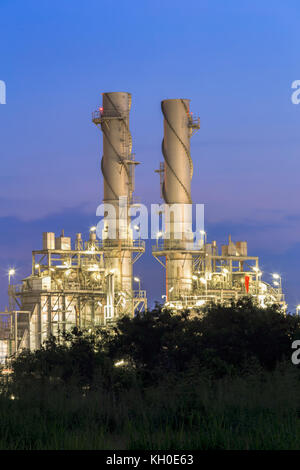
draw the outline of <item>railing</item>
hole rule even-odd
[[[122,109],[116,106],[115,105],[115,109],[110,108],[109,110],[105,110],[102,108],[93,112],[92,115],[92,120],[93,122],[97,121],[101,121],[103,119],[112,119],[116,118],[118,119],[122,119],[127,116],[128,113],[126,112]]]
[[[100,123],[102,118],[102,112],[99,110],[98,110],[92,113],[92,121],[95,123]]]
[[[18,294],[22,292],[24,289],[24,288],[23,284],[13,284],[8,286],[8,294],[13,296]]]
[[[112,247],[121,247],[122,249],[141,248],[145,249],[145,242],[142,240],[138,239],[136,240],[116,240],[118,241],[110,240],[105,240],[101,241],[101,245],[103,248]]]
[[[261,292],[257,293],[253,287],[253,291],[246,292],[232,288],[225,288],[217,289],[219,288],[208,289],[205,293],[196,295],[185,295],[179,299],[167,301],[164,305],[165,308],[176,309],[191,309],[203,307],[212,301],[216,303],[226,303],[234,300],[236,301],[242,298],[250,296],[254,301],[263,306],[264,304],[264,300],[266,300],[266,306],[273,302],[277,303],[284,304],[284,297],[282,293],[273,293],[274,289],[270,286],[270,289],[263,294]],[[265,299],[260,298],[264,295]]]
[[[144,299],[146,298],[146,290],[134,290],[133,293],[133,298],[137,298]]]
[[[188,126],[194,129],[200,129],[200,117],[198,117],[190,115],[189,117],[189,121]]]
[[[98,240],[94,242],[85,242],[85,250],[88,251],[93,251],[92,249],[94,246],[95,250],[95,254],[97,249],[100,250],[103,248],[120,248],[124,249],[129,248],[127,249],[138,248],[145,248],[145,243],[143,240],[139,239],[134,240],[130,239],[120,239],[118,240],[106,239],[104,240]]]
[[[156,245],[152,245],[152,251],[176,250],[194,250],[199,251],[200,247],[196,245],[194,241],[190,241],[179,239],[167,239],[165,240],[157,241]]]

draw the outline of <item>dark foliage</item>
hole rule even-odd
[[[185,371],[191,367],[209,371],[218,376],[235,372],[240,374],[248,370],[249,366],[254,364],[267,370],[275,369],[276,364],[291,355],[291,344],[293,339],[299,336],[299,319],[291,315],[284,315],[277,305],[263,309],[256,306],[247,297],[227,307],[216,305],[209,305],[204,312],[192,315],[187,312],[175,314],[158,309],[136,317],[134,319],[124,318],[118,322],[114,337],[110,343],[110,355],[117,357],[126,357],[129,362],[134,364],[137,370],[147,375],[160,377],[168,373],[179,373]]]
[[[158,307],[132,319],[124,317],[111,330],[80,331],[76,328],[58,338],[51,337],[40,349],[33,352],[25,351],[12,362],[13,373],[2,387],[0,395],[0,449],[231,449],[299,449],[300,430],[298,416],[300,405],[298,368],[290,363],[292,341],[300,337],[299,319],[290,315],[283,315],[276,306],[261,310],[246,299],[226,307],[211,305],[197,315],[186,312],[173,314]]]
[[[212,306],[208,308],[201,323],[202,337],[202,350],[212,358],[218,358],[229,364],[234,366],[241,370],[246,367],[249,362],[256,361],[265,369],[270,370],[274,369],[277,363],[291,356],[291,345],[294,338],[298,337],[300,323],[298,317],[283,314],[278,306],[274,305],[267,308],[258,308],[247,298],[234,303],[230,307]]]
[[[204,312],[196,314],[185,312],[174,314],[158,307],[152,311],[139,315],[132,319],[125,317],[119,320],[117,326],[109,331],[100,329],[91,333],[74,329],[59,339],[51,337],[40,350],[33,352],[26,351],[13,361],[13,382],[18,386],[32,386],[33,382],[50,386],[76,387],[87,390],[98,388],[115,391],[131,386],[136,379],[145,385],[151,385],[169,377],[194,374],[209,375],[216,378],[228,375],[240,375],[254,369],[273,370],[278,363],[290,357],[291,353],[291,344],[294,338],[299,337],[299,317],[283,314],[276,305],[263,309],[252,304],[247,298],[227,307],[210,304]],[[121,367],[115,367],[114,363],[121,360],[126,364]]]

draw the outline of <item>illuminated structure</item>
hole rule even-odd
[[[183,99],[162,100],[161,107],[164,118],[164,136],[162,147],[164,162],[158,171],[161,178],[161,193],[165,203],[164,212],[164,230],[157,237],[156,244],[152,248],[153,256],[166,268],[166,283],[165,306],[172,309],[193,308],[199,308],[211,301],[223,303],[249,295],[262,306],[272,303],[279,303],[285,308],[284,297],[282,293],[281,283],[275,280],[274,287],[262,280],[258,257],[248,256],[247,249],[247,242],[243,241],[233,242],[230,237],[227,245],[223,245],[220,254],[215,240],[208,244],[204,230],[201,231],[201,239],[195,243],[192,231],[192,212],[191,181],[193,174],[193,164],[190,152],[190,138],[200,127],[200,118],[194,118],[189,108],[189,100]]]
[[[91,228],[88,239],[84,240],[80,232],[73,241],[62,232],[60,237],[49,231],[43,234],[42,249],[32,252],[32,273],[18,285],[13,284],[14,269],[8,270],[10,310],[2,312],[0,326],[0,359],[19,352],[24,348],[37,349],[51,334],[56,335],[73,327],[88,328],[111,324],[124,315],[133,316],[135,312],[145,310],[147,306],[146,292],[142,290],[140,278],[133,277],[133,264],[145,252],[145,243],[139,239],[135,240],[133,236],[129,209],[137,205],[133,198],[136,161],[132,152],[132,140],[129,128],[129,116],[131,105],[131,94],[119,93],[104,93],[102,106],[92,116],[93,122],[103,133],[103,157],[101,163],[104,186],[104,203],[97,211],[97,216],[103,216],[103,224]],[[189,108],[189,99],[174,99],[161,102],[164,119],[164,138],[162,148],[164,162],[159,171],[161,179],[161,193],[165,202],[165,225],[153,248],[153,254],[166,269],[166,307],[173,309],[189,308],[195,310],[200,308],[210,301],[224,303],[249,295],[261,306],[278,303],[285,308],[280,275],[274,274],[274,287],[263,281],[257,257],[248,256],[246,241],[233,242],[230,236],[228,243],[219,250],[215,241],[207,243],[206,234],[202,229],[200,241],[194,242],[192,228],[192,212],[186,209],[191,207],[191,181],[193,174],[193,164],[190,152],[190,138],[200,127],[200,118],[194,118]],[[175,205],[177,209],[166,218],[166,211]],[[138,290],[133,290],[133,281],[138,284]]]
[[[92,115],[92,120],[103,131],[103,155],[101,166],[104,182],[104,214],[96,213],[104,216],[103,230],[97,240],[98,227],[91,227],[88,240],[83,240],[81,232],[77,234],[74,243],[63,232],[57,238],[53,232],[43,233],[43,248],[32,252],[32,273],[19,285],[9,284],[10,312],[2,312],[2,317],[8,323],[2,322],[3,330],[2,338],[8,335],[6,356],[26,348],[37,349],[51,334],[56,335],[75,326],[86,328],[109,324],[124,315],[130,315],[147,308],[146,292],[141,289],[140,281],[138,290],[133,290],[133,263],[144,253],[145,245],[140,239],[133,240],[127,208],[133,206],[134,172],[136,163],[132,152],[132,141],[129,129],[129,113],[131,105],[131,95],[127,93],[104,93],[102,107]],[[9,279],[14,273],[10,270]],[[112,216],[111,208],[116,211]],[[124,214],[119,213],[124,210]]]

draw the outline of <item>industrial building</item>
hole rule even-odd
[[[200,127],[200,119],[194,117],[190,110],[189,100],[183,99],[170,99],[162,101],[161,106],[164,119],[164,137],[162,145],[162,150],[164,161],[156,172],[160,173],[161,194],[165,202],[165,206],[164,229],[157,235],[156,243],[152,248],[153,255],[162,265],[166,271],[166,279],[165,306],[171,309],[179,309],[187,308],[196,310],[211,301],[225,303],[249,295],[261,306],[277,303],[286,308],[279,275],[275,274],[274,287],[263,281],[258,258],[247,254],[247,241],[232,242],[230,235],[227,244],[218,249],[216,241],[208,243],[205,230],[201,230],[201,239],[195,242],[193,238],[192,211],[185,208],[192,206],[191,187],[191,182],[193,174],[193,163],[190,151],[190,138]],[[175,211],[165,209],[176,207]]]
[[[103,213],[96,214],[104,217],[101,232],[98,227],[91,227],[88,239],[84,240],[80,232],[74,241],[63,232],[57,236],[52,232],[45,232],[41,241],[42,249],[32,251],[32,273],[18,285],[13,284],[9,275],[9,310],[1,312],[0,337],[0,359],[19,352],[25,348],[36,349],[52,334],[57,335],[75,326],[82,328],[92,328],[111,324],[124,315],[130,316],[147,309],[147,298],[139,280],[133,276],[133,265],[145,252],[145,241],[134,238],[128,209],[139,204],[133,197],[135,169],[138,164],[132,151],[132,142],[129,120],[131,105],[131,94],[121,92],[103,93],[103,104],[92,116],[92,121],[103,134],[103,156],[101,162],[104,188]],[[162,148],[164,163],[160,167],[161,193],[165,203],[165,211],[176,204],[177,213],[164,218],[164,229],[156,238],[156,243],[152,248],[153,255],[166,269],[166,288],[164,306],[173,309],[189,308],[197,311],[209,301],[225,303],[249,295],[262,306],[272,303],[279,303],[286,308],[280,282],[275,287],[262,281],[258,258],[248,255],[246,241],[230,241],[219,250],[215,241],[208,244],[204,230],[200,241],[192,242],[192,213],[184,209],[192,204],[191,183],[193,172],[193,163],[190,151],[190,138],[200,127],[200,120],[191,114],[189,100],[183,99],[163,100],[161,105],[164,119],[164,138]],[[133,289],[134,278],[137,282],[138,290]]]
[[[119,213],[119,200],[124,200],[129,208],[136,203],[133,198],[135,168],[137,163],[132,152],[132,140],[129,127],[129,116],[131,105],[131,95],[127,93],[104,93],[102,106],[92,116],[93,123],[103,132],[103,155],[101,163],[104,186],[104,206],[110,204],[115,208],[116,216],[111,219],[109,213],[104,215],[104,227],[101,239],[97,238],[96,227],[91,227],[88,240],[83,240],[81,232],[77,234],[74,241],[62,232],[60,236],[48,232],[43,234],[42,249],[33,251],[32,256],[32,273],[18,285],[9,284],[10,307],[8,312],[2,312],[2,355],[11,355],[25,348],[35,349],[40,347],[46,338],[76,326],[80,328],[90,328],[107,325],[123,315],[132,315],[147,308],[146,292],[142,289],[139,281],[137,290],[133,290],[133,265],[145,251],[145,241],[133,239],[128,212],[124,215]],[[110,236],[114,231],[115,237]]]

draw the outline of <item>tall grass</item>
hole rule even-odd
[[[274,372],[263,372],[236,378],[211,379],[204,376],[198,377],[183,377],[179,380],[170,378],[159,385],[146,388],[134,386],[128,390],[111,393],[103,390],[89,391],[84,397],[76,389],[59,387],[48,389],[28,386],[21,396],[12,399],[10,392],[0,395],[0,449],[29,449],[33,450],[46,449],[147,449],[151,450],[236,449],[300,449],[300,430],[298,412],[300,408],[298,374],[292,366],[279,366]]]

